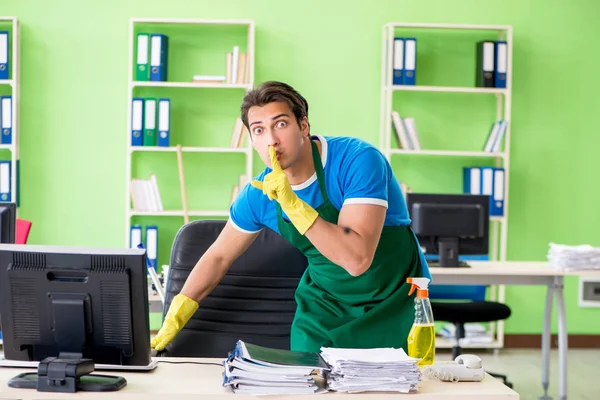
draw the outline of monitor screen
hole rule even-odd
[[[444,266],[455,267],[459,266],[458,255],[486,255],[489,251],[489,195],[456,194],[408,193],[406,199],[412,227],[425,254],[438,256],[440,265]]]
[[[3,343],[5,359],[46,362],[50,358],[70,359],[75,361],[88,360],[88,366],[94,364],[147,365],[151,362],[146,254],[144,249],[112,249],[6,244],[0,244],[0,316],[3,329]]]
[[[8,203],[0,202],[0,243],[15,243],[16,221],[16,203]]]

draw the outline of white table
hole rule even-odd
[[[501,262],[487,261],[469,261],[470,268],[430,268],[432,277],[432,284],[449,285],[543,285],[548,287],[545,306],[542,339],[542,387],[546,396],[549,384],[551,324],[551,318],[554,298],[556,298],[558,318],[559,384],[559,395],[561,400],[567,400],[567,353],[568,347],[565,308],[563,292],[564,284],[564,277],[570,275],[596,274],[600,275],[600,271],[585,271],[567,272],[554,270],[550,267],[548,262],[532,262],[510,261]]]
[[[32,371],[21,368],[0,368],[0,399],[21,399],[25,400],[42,399],[126,399],[147,400],[170,399],[185,400],[212,399],[251,400],[264,399],[268,400],[283,399],[293,400],[300,399],[320,399],[323,395],[327,399],[350,400],[369,400],[406,399],[415,397],[421,400],[519,400],[519,395],[488,374],[482,382],[461,382],[457,383],[443,382],[426,378],[421,382],[419,392],[414,394],[401,394],[397,392],[351,394],[330,392],[318,395],[255,396],[235,394],[222,386],[223,365],[199,365],[191,363],[205,362],[222,363],[222,359],[182,358],[158,358],[158,360],[178,362],[192,362],[188,364],[175,364],[159,363],[156,369],[150,372],[99,371],[95,373],[124,376],[128,384],[118,392],[93,392],[59,393],[38,392],[32,389],[16,389],[8,387],[7,381],[20,373]]]

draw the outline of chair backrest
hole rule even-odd
[[[245,253],[234,262],[221,282],[200,304],[199,310],[160,355],[175,357],[225,357],[234,347],[238,339],[255,344],[274,348],[289,349],[291,323],[296,311],[295,293],[298,283],[307,266],[307,260],[303,254],[274,231],[265,227]],[[174,296],[179,293],[189,274],[199,259],[216,239],[225,225],[225,221],[202,221],[198,220],[184,225],[177,234],[172,249],[165,296],[163,319]]]

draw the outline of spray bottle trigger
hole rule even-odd
[[[411,284],[411,288],[408,294],[408,296],[412,295],[414,292],[416,288],[416,285],[415,284]]]

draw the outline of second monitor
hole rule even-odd
[[[484,255],[489,253],[489,195],[453,194],[408,193],[406,197],[409,215],[412,220],[412,227],[426,255],[431,254],[439,256],[439,267],[457,267],[461,266],[458,259],[459,255]]]

